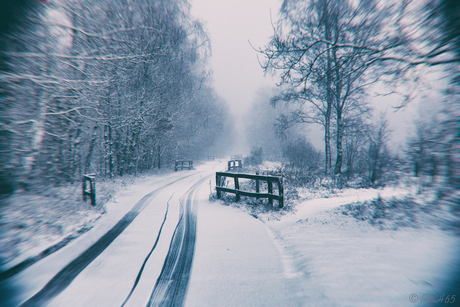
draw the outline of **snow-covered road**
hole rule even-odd
[[[223,206],[220,201],[212,202],[208,201],[210,191],[202,189],[200,194],[197,233],[196,251],[188,293],[185,306],[298,306],[299,302],[294,294],[297,288],[291,279],[287,278],[280,253],[265,225],[245,212],[239,211],[232,207]]]
[[[293,287],[285,277],[280,254],[264,224],[245,213],[209,200],[209,193],[214,186],[215,172],[224,170],[226,161],[215,161],[198,166],[196,170],[179,172],[134,187],[107,205],[108,212],[93,229],[62,249],[40,261],[7,280],[18,289],[16,304],[24,306],[145,306],[170,305],[205,306],[230,305],[234,306],[287,305],[294,298],[291,294]]]
[[[120,305],[125,301],[136,283],[136,286],[126,305],[137,306],[145,304],[160,273],[170,246],[171,240],[183,210],[184,198],[192,186],[198,182],[204,183],[204,177],[213,175],[216,170],[222,170],[223,164],[219,162],[214,162],[199,166],[196,170],[175,173],[134,187],[116,200],[107,204],[108,212],[100,221],[94,229],[79,238],[64,248],[40,261],[5,281],[18,290],[15,303],[27,306],[47,305],[54,306],[113,306]]]
[[[346,215],[334,213],[338,206],[380,195],[384,197],[406,192],[398,190],[352,190],[327,198],[316,198],[299,203],[293,211],[281,212],[271,211],[254,218],[241,206],[225,206],[223,202],[210,200],[209,196],[215,185],[215,172],[225,170],[225,161],[216,161],[199,165],[196,170],[179,172],[152,179],[132,187],[107,206],[107,212],[93,229],[60,250],[43,259],[7,280],[17,291],[15,306],[195,306],[411,306],[410,295],[454,295],[447,287],[460,267],[457,258],[459,237],[435,228],[406,228],[382,231]]]

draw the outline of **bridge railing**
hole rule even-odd
[[[282,177],[274,176],[270,176],[256,175],[236,173],[220,172],[216,172],[216,186],[217,198],[221,198],[223,192],[236,194],[236,201],[240,201],[240,196],[246,196],[260,198],[268,198],[268,202],[272,205],[274,199],[278,201],[280,209],[283,207],[284,199],[284,190],[283,186]],[[256,184],[256,192],[242,191],[239,186],[239,178],[255,180]],[[228,188],[223,186],[225,181],[226,176],[234,179],[234,189]],[[260,181],[264,181],[267,182],[268,189],[267,193],[260,193]],[[273,185],[274,183],[278,185],[278,195],[273,194]]]
[[[186,169],[190,169],[189,170],[193,169],[193,161],[191,160],[176,160],[175,163],[175,171]]]
[[[240,170],[242,167],[242,160],[238,159],[234,160],[232,160],[228,161],[228,171],[235,170]]]

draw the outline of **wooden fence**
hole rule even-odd
[[[83,200],[86,202],[88,196],[90,197],[92,206],[96,206],[96,196],[95,179],[96,175],[94,174],[83,175],[82,190],[83,196]],[[89,181],[89,189],[86,188],[88,188],[87,184]]]
[[[189,170],[193,169],[193,161],[191,160],[176,160],[175,163],[175,171],[186,169],[190,169]]]
[[[283,207],[284,197],[284,192],[282,180],[282,177],[244,174],[221,172],[216,172],[216,184],[217,198],[221,198],[221,193],[224,192],[236,194],[236,201],[239,201],[240,196],[246,196],[260,198],[268,198],[269,204],[273,205],[273,199],[278,200],[279,206],[281,208]],[[241,191],[239,188],[239,178],[247,179],[251,179],[256,181],[256,192]],[[229,177],[234,178],[234,189],[227,188],[223,186],[224,180],[225,182],[225,177]],[[260,181],[266,181],[268,188],[268,193],[260,193]],[[278,183],[278,195],[273,194],[273,183]]]
[[[238,160],[240,159],[236,160],[232,160],[228,161],[228,171],[241,169],[242,167],[242,160]]]

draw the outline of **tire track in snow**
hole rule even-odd
[[[186,197],[185,211],[181,201],[181,216],[174,232],[170,247],[160,275],[157,280],[149,300],[147,306],[179,306],[183,305],[188,285],[194,252],[196,236],[196,212],[197,200],[195,196],[197,190],[200,185],[212,175],[208,175],[200,180],[185,193]]]
[[[38,292],[22,304],[21,307],[36,306],[42,306],[66,289],[75,278],[95,259],[120,235],[132,222],[163,189],[174,184],[175,183],[196,174],[194,173],[173,181],[145,195],[142,199],[138,201],[130,211],[124,215],[122,219],[90,247],[60,271]]]
[[[171,195],[171,196],[167,203],[167,206],[165,214],[164,219],[159,230],[156,240],[152,248],[146,257],[136,278],[133,286],[130,292],[121,306],[122,307],[126,304],[136,288],[144,269],[147,262],[157,245],[164,225],[166,221],[169,209],[169,202],[172,198],[174,196],[175,192]]]

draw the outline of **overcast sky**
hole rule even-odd
[[[262,70],[257,60],[257,54],[250,45],[249,41],[255,47],[264,47],[273,33],[270,17],[270,9],[275,22],[282,1],[275,0],[192,0],[192,14],[203,22],[211,37],[212,57],[209,64],[213,71],[215,89],[229,103],[232,113],[237,114],[246,113],[258,88],[275,84],[274,80],[269,77],[265,78]]]
[[[193,15],[204,23],[205,27],[211,38],[212,54],[209,64],[213,72],[214,87],[219,95],[226,100],[230,108],[230,112],[235,116],[235,123],[239,134],[237,138],[240,142],[236,145],[235,152],[247,154],[249,150],[244,138],[244,115],[248,112],[251,105],[259,88],[270,86],[275,86],[275,80],[269,76],[265,77],[257,59],[257,52],[251,47],[250,43],[256,48],[263,47],[268,44],[270,37],[273,33],[271,18],[276,21],[281,4],[281,0],[191,0]]]
[[[243,118],[248,111],[256,96],[255,93],[262,87],[274,87],[277,80],[269,76],[265,76],[257,60],[257,52],[254,51],[249,42],[256,48],[263,47],[268,44],[270,36],[273,34],[272,23],[276,23],[282,0],[191,0],[192,14],[204,23],[205,27],[211,38],[212,54],[209,65],[213,71],[214,87],[220,96],[226,100],[232,113],[235,117],[237,127],[243,132],[244,126]],[[390,127],[393,131],[392,138],[393,148],[400,148],[405,139],[409,127],[416,112],[415,102],[410,103],[408,108],[394,113],[393,107],[400,105],[401,97],[393,96],[372,98],[372,104],[377,113],[383,111],[387,111],[387,116],[390,120]],[[319,149],[323,148],[323,136],[319,127],[309,127],[308,132],[308,139]],[[241,149],[243,154],[247,152],[248,147],[242,144],[237,150]],[[264,59],[259,55],[260,60]],[[240,134],[240,139],[244,137]]]

